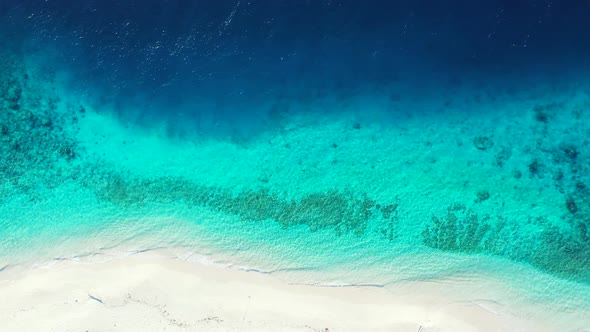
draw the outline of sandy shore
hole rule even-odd
[[[293,331],[496,331],[543,331],[543,323],[508,316],[488,307],[472,303],[452,302],[439,295],[432,285],[414,285],[412,292],[402,292],[376,287],[321,287],[289,284],[271,275],[187,262],[159,255],[146,253],[98,262],[59,261],[53,264],[24,271],[7,270],[0,272],[0,331]]]

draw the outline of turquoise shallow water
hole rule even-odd
[[[309,112],[280,113],[273,128],[246,140],[239,131],[209,136],[197,130],[177,131],[167,122],[150,125],[115,115],[116,105],[102,102],[102,98],[72,91],[67,71],[51,72],[34,57],[2,56],[1,102],[0,219],[0,268],[108,252],[128,253],[157,248],[173,248],[235,266],[267,272],[295,282],[331,285],[384,285],[423,280],[463,287],[468,298],[475,287],[478,298],[499,299],[514,306],[543,303],[558,313],[590,306],[590,181],[589,170],[590,98],[584,85],[543,86],[504,92],[488,97],[469,85],[425,100],[419,96],[398,101],[372,91],[345,99],[328,96],[315,103],[292,101],[289,108],[307,108]],[[422,109],[419,117],[408,111],[393,122],[384,122],[383,108]],[[344,110],[336,116],[313,110],[327,107]],[[502,295],[487,285],[501,285]]]

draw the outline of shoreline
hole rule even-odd
[[[0,293],[6,301],[0,306],[0,329],[12,331],[45,330],[76,331],[134,331],[147,330],[188,331],[383,331],[500,331],[524,330],[550,331],[548,322],[536,317],[517,317],[510,314],[500,304],[482,300],[475,302],[455,301],[448,298],[448,284],[429,282],[409,282],[383,287],[357,286],[343,286],[337,287],[291,284],[269,274],[175,259],[154,251],[100,261],[83,261],[61,260],[48,265],[21,271],[5,271],[0,274]]]

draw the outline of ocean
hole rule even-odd
[[[567,320],[572,330],[581,331],[589,316],[566,316],[575,308],[590,308],[590,41],[589,3],[584,1],[354,1],[350,0],[126,1],[0,1],[0,269],[84,257],[104,258],[165,248],[176,252],[179,258],[274,274],[291,282],[330,286],[362,285],[380,287],[412,281],[439,282],[465,292],[458,297],[488,299],[522,309],[531,303]]]

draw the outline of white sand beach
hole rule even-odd
[[[441,295],[435,283],[412,284],[412,291],[375,287],[325,287],[289,284],[271,275],[183,261],[153,253],[143,253],[97,262],[64,260],[48,265],[27,270],[7,269],[0,274],[0,331],[260,331],[455,331],[546,331],[546,323],[503,314],[491,307],[475,303],[453,302]]]

